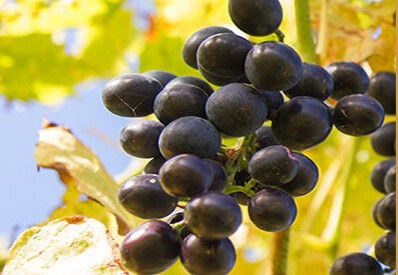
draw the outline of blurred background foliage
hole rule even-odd
[[[180,75],[191,75],[200,76],[198,72],[185,65],[181,57],[181,48],[185,39],[197,29],[211,25],[227,26],[242,35],[232,24],[228,16],[226,0],[158,0],[152,1],[130,0],[2,0],[0,4],[0,93],[10,100],[39,101],[45,104],[57,103],[73,93],[75,85],[87,80],[99,78],[110,78],[122,73],[161,69]],[[371,219],[371,207],[382,195],[373,189],[369,181],[369,175],[374,164],[383,159],[370,150],[368,137],[351,138],[334,131],[323,144],[304,152],[316,162],[321,172],[320,184],[312,193],[296,200],[299,210],[297,220],[292,226],[288,266],[290,274],[326,274],[328,267],[336,257],[349,252],[368,251],[382,232]],[[323,65],[338,60],[348,60],[360,63],[369,74],[382,70],[395,71],[396,42],[395,17],[396,3],[392,0],[310,0],[310,14],[313,38],[319,64]],[[232,238],[238,251],[238,261],[231,274],[263,274],[267,263],[270,233],[262,232],[251,226],[245,213],[245,222]],[[62,199],[64,204],[58,208],[49,216],[49,220],[71,215],[81,214],[95,218],[107,225],[117,238],[118,227],[114,218],[93,200],[81,200],[85,189],[75,183],[80,179],[61,173],[61,180],[68,186]],[[298,48],[294,1],[282,0],[285,18],[280,28],[286,36],[286,43]],[[176,264],[164,274],[186,274],[180,264]],[[272,36],[265,38],[249,38],[255,41],[276,38]],[[386,117],[386,121],[393,121],[396,117]],[[90,178],[81,182],[91,185]],[[89,194],[91,198],[98,200],[95,195]],[[120,182],[113,181],[116,187]]]

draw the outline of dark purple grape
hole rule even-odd
[[[245,33],[255,36],[266,36],[276,31],[281,23],[282,19],[282,8],[278,0],[229,0],[229,14],[235,25]]]
[[[249,173],[245,170],[240,168],[239,167],[236,173],[235,172],[234,181],[235,185],[240,186],[246,186],[244,185],[252,179],[252,178]],[[244,193],[239,191],[239,192],[230,193],[229,195],[234,198],[237,203],[247,206],[248,205],[251,198]]]
[[[261,126],[266,119],[267,111],[267,107],[258,91],[245,84],[233,83],[222,87],[215,91],[208,99],[206,105],[206,113],[209,120],[224,134],[232,136],[244,136],[252,133]]]
[[[292,150],[303,150],[314,146],[322,142],[329,134],[332,128],[332,121],[330,112],[327,106],[320,101],[311,97],[303,96],[298,96],[284,103],[274,114],[271,128],[274,136],[278,142]]]
[[[207,190],[211,185],[213,178],[212,171],[208,164],[198,157],[194,155],[186,154],[181,154],[166,161],[161,168],[159,172],[160,182],[163,189],[169,194],[175,197],[190,197],[201,193]]]
[[[396,193],[394,192],[385,196],[379,204],[377,210],[377,217],[381,225],[385,228],[390,230],[395,231],[396,225]]]
[[[212,75],[218,76],[224,78],[234,78],[239,79],[244,73],[244,63],[247,54],[252,47],[251,43],[245,39],[232,33],[222,33],[211,36],[202,42],[199,47],[197,53],[197,63],[200,71],[204,70]],[[206,78],[206,75],[203,76],[211,83],[211,79]]]
[[[277,189],[269,187],[266,187],[258,192],[251,198],[248,209],[250,219],[259,229],[270,232],[276,232],[284,230],[291,226],[297,215],[297,208],[293,199],[286,193]]]
[[[199,238],[192,234],[185,238],[181,246],[181,253],[180,258],[183,265],[191,274],[205,275],[226,274],[230,272],[234,265],[236,260],[236,253],[233,245],[229,239],[214,240],[210,241]]]
[[[161,155],[158,146],[158,141],[160,134],[164,127],[164,125],[156,121],[149,120],[143,119],[135,119],[124,128],[120,131],[119,140],[121,146],[125,152],[133,156],[141,158],[149,158],[156,157]]]
[[[370,96],[374,98],[380,102],[384,109],[386,114],[396,114],[396,77],[395,72],[391,72],[381,71],[383,72],[378,72],[372,75],[367,93]]]
[[[328,65],[325,68],[330,75],[333,81],[333,90],[331,96],[331,98],[338,100],[343,97],[354,94],[364,94],[369,86],[369,78],[365,71],[364,71],[362,67],[355,63],[346,61],[342,61],[338,62],[335,62]]]
[[[199,47],[201,43],[209,37],[216,34],[225,33],[233,33],[232,31],[226,28],[218,26],[211,26],[209,27],[202,28],[192,34],[184,43],[182,51],[182,55],[184,62],[191,67],[196,69],[198,68],[197,61],[197,52]]]
[[[166,160],[162,157],[156,157],[147,163],[143,170],[144,173],[149,174],[158,174],[161,167]]]
[[[144,73],[143,74],[143,75],[151,77],[155,79],[160,82],[163,87],[164,87],[172,80],[177,77],[176,75],[166,71],[160,70],[151,70]]]
[[[396,192],[396,167],[395,165],[391,167],[390,167],[387,172],[384,178],[384,189],[388,195],[388,193]]]
[[[280,92],[270,91],[258,90],[261,95],[262,95],[268,109],[267,119],[268,119],[272,120],[272,116],[275,111],[283,104],[284,100],[282,95]]]
[[[274,145],[262,149],[255,153],[250,159],[248,165],[248,170],[250,174],[253,178],[258,180],[263,184],[280,186],[281,185],[290,182],[297,174],[299,161],[296,158],[292,156],[290,150],[284,146],[278,145]]]
[[[263,125],[255,131],[256,138],[256,142],[255,144],[256,148],[260,149],[268,147],[268,146],[279,145],[272,133],[271,127]]]
[[[333,82],[330,75],[325,69],[318,65],[311,63],[303,62],[303,69],[300,81],[296,85],[289,89],[284,91],[284,93],[287,97],[291,98],[299,96],[309,96],[318,99],[322,101],[326,100],[331,94],[333,89]]]
[[[384,118],[384,110],[378,101],[365,95],[358,94],[354,94],[343,97],[339,100],[334,109],[333,116],[333,122],[337,129],[347,135],[358,136],[367,135],[373,133],[382,125]]]
[[[159,176],[154,174],[142,174],[133,177],[125,181],[119,189],[117,194],[119,202],[121,203],[126,210],[135,216],[145,219],[151,219],[162,218],[170,214],[176,207],[178,200],[175,198],[167,194],[162,188],[159,182]]]
[[[373,205],[372,210],[372,217],[376,225],[377,225],[381,228],[385,229],[385,228],[380,222],[378,216],[377,218],[379,204],[380,204],[384,197],[380,199]]]
[[[299,153],[293,152],[292,155],[294,157],[298,160],[298,169],[297,174],[292,180],[285,184],[279,187],[287,193],[292,196],[302,196],[307,194],[312,191],[315,187],[318,181],[319,177],[319,172],[317,167],[315,163],[311,159],[304,155]]]
[[[242,222],[242,216],[240,208],[233,198],[225,194],[211,191],[203,194],[197,195],[188,202],[185,207],[185,220],[192,233],[201,238],[209,240],[222,239],[228,237],[236,231]]]
[[[230,76],[232,77],[226,76],[220,76],[212,73],[202,68],[199,68],[199,70],[202,75],[206,80],[214,85],[218,86],[222,86],[233,83],[239,82],[239,79],[241,79],[242,75],[238,76]]]
[[[221,192],[224,189],[227,182],[227,175],[225,170],[218,162],[211,159],[204,159],[203,161],[207,164],[208,164],[212,171],[213,177],[213,178],[212,182],[208,190],[211,191]]]
[[[120,248],[121,262],[125,268],[132,272],[142,274],[153,274],[162,272],[172,265],[178,258],[180,251],[180,242],[179,237],[176,231],[166,223],[161,221],[153,220],[144,223],[132,230],[121,243]]]
[[[208,95],[210,95],[214,91],[210,85],[208,83],[201,79],[197,77],[191,76],[182,76],[174,79],[169,83],[170,86],[176,84],[190,84],[195,86],[199,88]]]
[[[195,116],[205,118],[205,105],[208,95],[199,88],[193,85],[181,83],[182,84],[178,84],[168,85],[156,96],[154,103],[154,112],[159,121],[165,124],[167,124],[176,119],[180,117],[187,116]]]
[[[373,258],[363,253],[352,253],[341,257],[334,261],[329,271],[329,275],[383,275],[383,271],[379,263]]]
[[[261,43],[254,46],[247,55],[245,63],[245,71],[247,77],[256,88],[268,91],[275,91],[286,90],[294,86],[300,80],[302,69],[302,63],[300,57],[294,49],[285,44],[274,41],[267,41],[262,43]]]
[[[394,232],[387,232],[387,233],[383,235],[376,241],[375,246],[375,255],[378,261],[384,264],[385,265],[395,269],[396,265],[396,233]]]
[[[189,116],[176,119],[166,126],[159,137],[159,148],[164,158],[170,158],[176,155],[187,153],[196,155],[203,158],[214,158],[216,155],[218,150],[221,145],[221,138],[219,133],[215,127],[207,120],[201,118],[190,116]]]
[[[395,166],[396,161],[394,157],[390,159],[386,160],[380,162],[375,165],[371,172],[370,179],[373,186],[376,190],[382,193],[386,193],[386,191],[384,188],[384,178],[386,174],[390,167]]]
[[[102,91],[102,100],[105,107],[111,112],[117,115],[127,117],[140,117],[150,115],[153,111],[153,103],[156,96],[162,89],[161,83],[150,77],[139,74],[129,74],[116,77],[108,81]]]
[[[383,125],[376,131],[372,134],[370,139],[372,148],[377,154],[385,156],[394,156],[395,154],[395,147],[394,149],[395,144],[396,132],[395,134],[396,128],[396,124],[395,122],[391,122]]]

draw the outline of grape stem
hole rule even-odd
[[[313,42],[311,25],[310,21],[310,17],[308,0],[294,0],[295,6],[296,25],[297,31],[297,35],[298,49],[300,53],[303,60],[307,62],[318,63],[318,58],[315,52],[315,47]]]
[[[289,246],[289,227],[288,229],[278,232],[272,234],[269,258],[269,262],[267,266],[267,270],[266,275],[285,275],[287,272],[288,244]]]
[[[279,29],[277,29],[274,33],[277,37],[279,42],[284,43],[285,34]]]

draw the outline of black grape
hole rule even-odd
[[[292,224],[296,217],[297,213],[297,208],[293,199],[286,193],[277,189],[269,187],[266,187],[255,194],[251,199],[248,208],[250,219],[256,226],[262,230],[270,232],[277,232],[288,228]]]
[[[384,189],[386,192],[387,193],[391,193],[396,191],[396,166],[394,165],[388,169],[386,174],[384,178]]]
[[[181,83],[182,84],[178,84],[168,85],[156,96],[154,103],[154,112],[159,121],[165,124],[167,124],[176,119],[180,117],[187,116],[196,116],[200,117],[205,118],[205,105],[208,95],[199,88],[193,85]]]
[[[341,257],[334,261],[329,271],[329,275],[383,275],[383,271],[379,263],[373,258],[363,253],[352,253]]]
[[[200,71],[204,70],[212,75],[219,76],[223,78],[240,78],[244,73],[244,63],[247,54],[252,47],[251,43],[245,39],[232,33],[222,33],[211,36],[202,42],[199,47],[197,53],[197,58],[198,66]],[[204,75],[204,76],[210,83],[212,81]]]
[[[272,133],[271,127],[263,125],[255,131],[256,138],[256,142],[255,144],[256,148],[261,149],[266,147],[275,145],[279,145],[279,144],[275,138]]]
[[[240,225],[242,221],[242,216],[240,207],[233,198],[225,194],[211,191],[193,197],[185,206],[185,220],[192,233],[201,238],[209,240],[223,239],[234,233]]]
[[[124,151],[129,154],[136,157],[144,158],[148,158],[160,156],[160,153],[158,147],[158,142],[159,136],[164,127],[164,125],[156,121],[149,120],[143,119],[137,119],[129,123],[126,127],[121,130],[119,137],[119,141]]]
[[[161,133],[159,140],[159,148],[164,158],[169,158],[176,155],[185,153],[194,154],[203,158],[211,158],[215,157],[218,150],[221,145],[221,138],[216,128],[208,121],[204,119],[196,117],[189,116],[176,119],[166,126]]]
[[[210,95],[214,91],[210,85],[208,83],[201,79],[197,77],[191,76],[180,76],[182,77],[178,77],[169,82],[169,85],[178,84],[182,84],[182,83],[186,84],[190,84],[195,86],[199,88],[208,95]]]
[[[285,44],[274,41],[267,41],[262,43],[261,43],[254,46],[247,55],[245,63],[245,71],[247,77],[256,88],[268,91],[275,91],[286,90],[292,87],[300,80],[302,69],[302,62],[300,57],[294,49]]]
[[[304,155],[293,151],[292,156],[298,160],[298,169],[297,174],[292,180],[285,184],[279,187],[287,193],[292,196],[302,196],[307,194],[312,191],[315,187],[318,181],[319,177],[319,172],[317,167],[315,163],[311,159]]]
[[[263,98],[265,101],[268,108],[268,110],[267,119],[268,119],[272,120],[272,116],[275,111],[283,104],[284,100],[282,95],[280,92],[270,91],[258,90],[259,92],[263,97]]]
[[[348,135],[357,136],[367,135],[374,132],[382,125],[384,118],[384,110],[380,103],[376,100],[367,96],[359,94],[354,94],[343,97],[339,100],[334,109],[333,116],[333,122],[337,129],[343,133]]]
[[[159,176],[154,174],[141,174],[133,177],[125,181],[119,189],[117,194],[119,202],[122,204],[125,209],[135,216],[145,219],[149,219],[162,218],[170,214],[175,208],[178,201],[177,199],[168,195],[162,188],[159,182]]]
[[[228,7],[230,16],[235,25],[245,33],[255,36],[266,36],[276,31],[281,23],[283,14],[281,5],[278,0],[229,0],[229,4]]]
[[[385,265],[395,269],[396,265],[396,233],[394,232],[387,232],[387,233],[383,235],[376,241],[375,246],[375,253],[377,260]]]
[[[384,197],[380,199],[373,205],[372,210],[372,217],[376,225],[377,225],[381,228],[385,229],[385,228],[380,222],[378,217],[377,216],[379,204],[380,204]]]
[[[240,76],[222,76],[214,74],[202,68],[199,68],[200,72],[205,79],[209,82],[213,84],[213,85],[222,86],[232,83],[241,82],[238,80],[242,77]]]
[[[261,126],[266,119],[267,111],[267,107],[258,91],[245,84],[237,83],[233,83],[222,87],[215,91],[208,99],[206,105],[206,113],[209,120],[216,125],[220,132],[232,136],[244,136],[254,132],[258,128]]]
[[[102,100],[105,107],[111,112],[117,115],[127,117],[140,117],[150,115],[153,111],[153,103],[156,96],[163,88],[160,82],[151,77],[138,74],[129,74],[116,77],[108,81],[102,91]]]
[[[335,62],[328,65],[325,68],[330,75],[333,81],[333,91],[330,97],[337,100],[345,96],[353,94],[364,94],[369,86],[369,78],[365,71],[364,71],[362,67],[355,63],[346,61],[342,61],[338,62]]]
[[[161,167],[166,160],[162,157],[157,157],[155,158],[154,158],[146,164],[146,165],[143,170],[144,173],[149,174],[158,174]]]
[[[120,244],[120,248],[121,262],[125,268],[132,272],[142,274],[153,274],[162,272],[172,265],[178,258],[180,251],[180,241],[177,232],[170,226],[166,223],[161,221],[153,220],[142,224],[131,231]]]
[[[159,172],[160,182],[163,189],[169,194],[175,197],[190,197],[194,195],[199,194],[207,190],[210,186],[213,179],[213,175],[210,166],[197,156],[188,154],[181,154],[166,161],[162,166]]]
[[[298,96],[284,103],[274,114],[271,128],[274,136],[278,142],[292,150],[303,150],[314,146],[322,142],[329,134],[332,128],[332,121],[330,112],[327,106],[323,103],[315,98],[304,96]]]
[[[396,77],[395,72],[389,72],[381,71],[383,72],[378,72],[372,75],[367,93],[370,96],[378,100],[382,105],[387,115],[388,114],[396,114]]]
[[[380,223],[384,228],[389,229],[393,231],[395,231],[396,225],[396,193],[394,192],[387,195],[383,198],[378,206],[377,211],[377,217]]]
[[[229,239],[214,240],[210,241],[199,238],[192,234],[185,238],[181,246],[181,251],[180,258],[183,265],[191,274],[226,274],[230,272],[234,265],[236,260],[236,253],[233,245]]]
[[[172,80],[177,77],[176,75],[166,71],[160,70],[151,70],[144,73],[143,74],[143,75],[151,77],[155,79],[161,83],[164,88],[171,80]]]
[[[232,31],[226,28],[217,26],[211,26],[200,29],[191,35],[184,43],[182,51],[182,55],[184,62],[191,67],[196,69],[198,68],[197,59],[197,52],[199,47],[201,43],[209,37],[216,34],[225,33],[233,33]]]
[[[275,185],[279,186],[286,183],[290,181],[297,175],[299,161],[296,158],[292,156],[290,150],[284,146],[278,145],[274,145],[262,149],[255,153],[250,159],[248,166],[248,170],[251,176],[255,179],[259,180],[261,183],[269,185]]]
[[[396,124],[395,122],[391,122],[383,125],[376,131],[371,135],[370,139],[372,148],[377,154],[385,156],[394,156],[395,154],[395,147],[394,149],[395,144],[396,132],[395,134],[396,128]]]
[[[244,185],[252,179],[252,178],[249,173],[245,170],[241,168],[238,168],[235,174],[234,179],[235,185],[240,186],[246,186]],[[229,195],[234,198],[236,202],[242,205],[246,205],[246,207],[249,203],[251,198],[244,193],[242,192],[233,192],[235,193],[230,193]]]
[[[322,101],[326,100],[331,94],[333,89],[333,82],[330,75],[325,69],[318,65],[311,63],[303,62],[303,68],[301,78],[297,84],[291,88],[283,92],[287,97],[291,98],[299,96],[308,96],[316,98]]]
[[[370,179],[373,186],[376,190],[382,193],[386,193],[386,191],[384,188],[384,178],[389,168],[395,165],[396,161],[395,158],[390,158],[392,159],[385,160],[378,163],[374,166],[371,172]]]
[[[208,164],[212,171],[213,177],[213,178],[212,182],[208,190],[211,191],[221,192],[224,188],[227,182],[227,175],[225,169],[218,162],[211,159],[204,159],[203,161],[207,164]]]

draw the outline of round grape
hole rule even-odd
[[[166,160],[162,157],[157,157],[155,158],[154,158],[146,164],[146,165],[143,170],[144,173],[149,174],[158,174],[161,167]]]
[[[396,225],[396,193],[394,192],[385,196],[378,206],[377,213],[377,217],[379,221],[383,226],[385,228],[395,231]]]
[[[144,73],[143,74],[143,75],[151,77],[155,79],[160,82],[163,87],[164,87],[172,80],[177,77],[176,75],[166,71],[160,70],[151,70]]]
[[[352,253],[341,257],[334,261],[329,271],[329,275],[383,275],[382,269],[379,263],[373,258],[363,253]]]
[[[396,134],[395,132],[396,128],[396,124],[395,122],[391,122],[383,125],[376,131],[372,134],[370,139],[372,148],[377,154],[384,156],[394,156],[395,154],[395,147],[394,149],[395,143]]]
[[[395,269],[396,265],[396,233],[394,232],[387,232],[387,233],[383,235],[376,241],[375,246],[375,253],[377,260],[385,265]]]
[[[210,95],[214,91],[210,85],[208,83],[201,79],[197,77],[189,76],[180,76],[182,77],[178,77],[169,82],[169,84],[170,86],[176,84],[190,84],[195,86],[199,88],[208,95]]]
[[[396,166],[394,165],[388,169],[386,174],[384,178],[384,189],[388,195],[388,193],[396,192]]]
[[[211,159],[204,159],[203,161],[207,164],[208,164],[212,171],[213,177],[212,183],[211,184],[208,190],[211,191],[221,192],[224,188],[226,186],[227,180],[227,174],[225,170],[218,162]]]
[[[396,77],[395,72],[391,72],[381,71],[383,72],[378,72],[372,75],[367,93],[370,96],[374,98],[380,102],[384,109],[387,114],[396,114]]]
[[[376,190],[382,193],[386,193],[386,191],[384,188],[384,179],[386,174],[390,167],[395,166],[396,161],[395,158],[390,158],[392,159],[385,160],[378,163],[374,166],[371,172],[370,179],[373,186]]]

